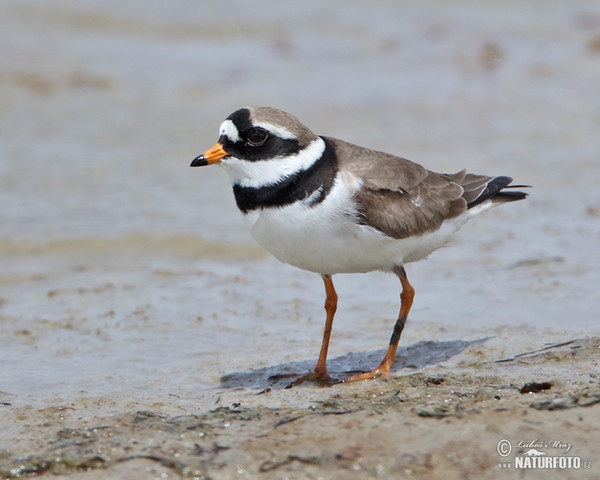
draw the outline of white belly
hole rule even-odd
[[[357,213],[354,208],[351,194],[342,181],[337,181],[325,200],[311,208],[301,201],[286,207],[254,211],[245,216],[249,224],[251,233],[257,242],[281,261],[305,270],[323,274],[348,273],[358,273],[376,270],[390,271],[393,266],[422,259],[445,244],[467,219],[466,213],[462,216],[444,223],[440,230],[420,236],[397,240],[387,236],[371,227],[357,224],[355,220]]]

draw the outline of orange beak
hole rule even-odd
[[[221,160],[229,155],[223,148],[221,144],[217,143],[213,147],[194,159],[191,164],[192,167],[209,165],[220,162]]]

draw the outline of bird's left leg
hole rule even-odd
[[[374,378],[380,376],[384,378],[389,376],[394,360],[400,337],[405,325],[407,317],[412,305],[415,291],[409,282],[405,271],[402,266],[395,266],[393,271],[399,278],[402,286],[401,299],[401,308],[390,340],[388,349],[380,365],[372,371],[354,375],[343,380],[344,383],[357,381]]]

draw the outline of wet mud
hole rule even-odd
[[[84,402],[73,402],[40,410],[14,409],[15,418],[32,437],[16,450],[3,450],[0,454],[0,477],[17,478],[49,474],[107,478],[162,478],[301,478],[417,478],[498,478],[498,464],[503,460],[496,451],[497,442],[506,438],[515,443],[543,439],[571,444],[571,453],[591,462],[597,460],[598,424],[600,420],[600,377],[596,374],[582,375],[576,379],[566,375],[514,375],[515,364],[527,364],[531,369],[548,363],[568,365],[571,371],[583,372],[598,369],[600,338],[579,339],[494,361],[479,359],[479,373],[452,373],[438,367],[427,374],[419,373],[394,376],[387,380],[366,381],[355,385],[338,385],[327,388],[304,385],[296,387],[310,394],[317,388],[325,397],[301,408],[261,406],[261,399],[278,390],[277,384],[254,392],[240,386],[228,392],[218,407],[201,412],[181,414],[165,413],[166,405],[104,417],[98,412],[80,425],[82,413],[91,407]],[[486,365],[502,368],[497,375],[485,375]],[[528,472],[530,478],[543,478],[542,472]],[[165,404],[178,402],[176,398],[164,399]],[[11,408],[7,401],[1,408]]]

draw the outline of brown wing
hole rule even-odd
[[[388,154],[367,149],[335,139],[328,139],[335,147],[340,169],[347,171],[360,180],[362,185],[355,198],[358,204],[360,219],[365,223],[394,238],[399,239],[434,231],[440,228],[444,220],[458,216],[467,209],[467,203],[479,195],[491,178],[477,175],[468,174],[464,171],[453,174],[438,174],[408,160]]]

